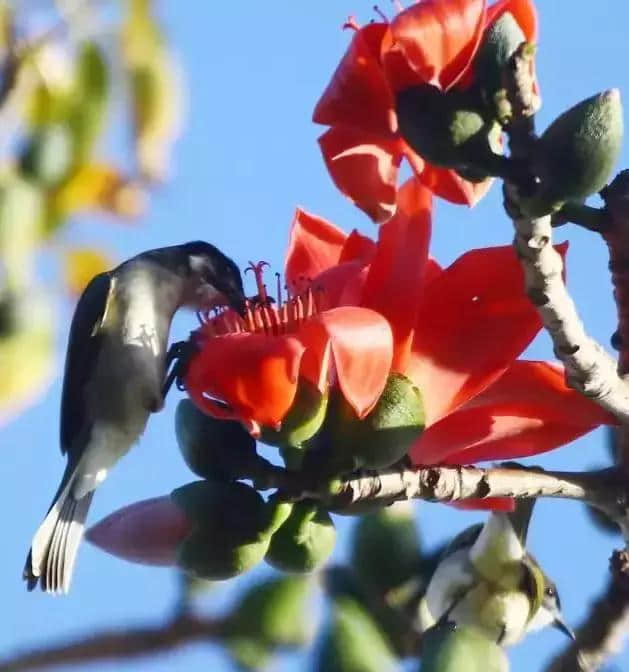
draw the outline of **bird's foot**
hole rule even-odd
[[[185,390],[184,380],[191,357],[198,352],[198,346],[192,341],[181,341],[172,344],[167,353],[165,366],[166,374],[165,380],[162,389],[162,397],[164,400],[174,382],[179,390]]]

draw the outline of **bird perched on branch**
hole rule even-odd
[[[574,639],[574,635],[563,619],[560,608],[560,602],[555,585],[543,571],[533,556],[525,550],[526,535],[535,500],[516,500],[516,510],[512,513],[492,513],[485,524],[472,526],[457,536],[446,550],[429,583],[419,608],[419,619],[422,632],[437,624],[448,622],[458,625],[475,626],[490,639],[503,646],[516,644],[529,632],[552,625]]]
[[[48,514],[34,536],[24,571],[24,578],[30,591],[40,582],[43,590],[54,593],[67,592],[86,517],[94,491],[106,477],[109,471],[140,437],[151,413],[161,410],[173,376],[165,377],[171,360],[179,355],[177,349],[168,351],[169,330],[174,314],[183,305],[202,311],[220,305],[228,305],[242,314],[245,306],[241,274],[235,263],[210,243],[199,241],[147,251],[126,261],[113,270],[95,276],[80,297],[71,325],[67,350],[61,407],[60,437],[62,453],[67,454],[67,466]]]

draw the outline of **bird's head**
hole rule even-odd
[[[242,279],[239,268],[233,261],[214,246],[204,241],[195,241],[184,244],[182,248],[186,256],[187,269],[191,280],[191,296],[187,297],[187,303],[197,310],[207,310],[218,305],[227,305],[240,314],[244,314],[246,297],[244,293]]]

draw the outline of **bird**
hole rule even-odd
[[[33,537],[23,574],[29,591],[38,585],[48,593],[68,593],[76,557],[92,496],[114,465],[142,435],[151,413],[161,410],[173,376],[166,382],[168,365],[181,356],[181,348],[168,349],[170,325],[176,310],[185,306],[201,311],[226,304],[243,316],[246,304],[240,270],[236,264],[216,247],[203,240],[146,251],[125,261],[112,270],[95,275],[79,298],[70,326],[61,399],[60,436],[61,452],[67,456],[67,466],[48,513]]]
[[[472,626],[483,632],[486,637],[504,647],[519,643],[528,633],[552,625],[574,640],[574,634],[563,619],[559,597],[555,583],[546,575],[535,558],[525,548],[527,530],[535,499],[527,500],[516,500],[515,511],[511,513],[493,512],[485,523],[467,528],[450,543],[429,582],[418,609],[419,629],[424,633],[430,628],[444,623]]]

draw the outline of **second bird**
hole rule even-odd
[[[94,490],[106,477],[110,469],[143,433],[150,414],[162,408],[170,325],[177,309],[185,305],[200,310],[227,304],[242,314],[245,304],[241,275],[235,263],[211,244],[199,241],[147,251],[126,261],[111,271],[97,275],[86,288],[77,305],[70,330],[62,394],[60,436],[62,453],[67,455],[67,467],[48,514],[34,536],[24,571],[24,578],[30,591],[39,583],[44,591],[56,593],[68,591],[78,548]]]

